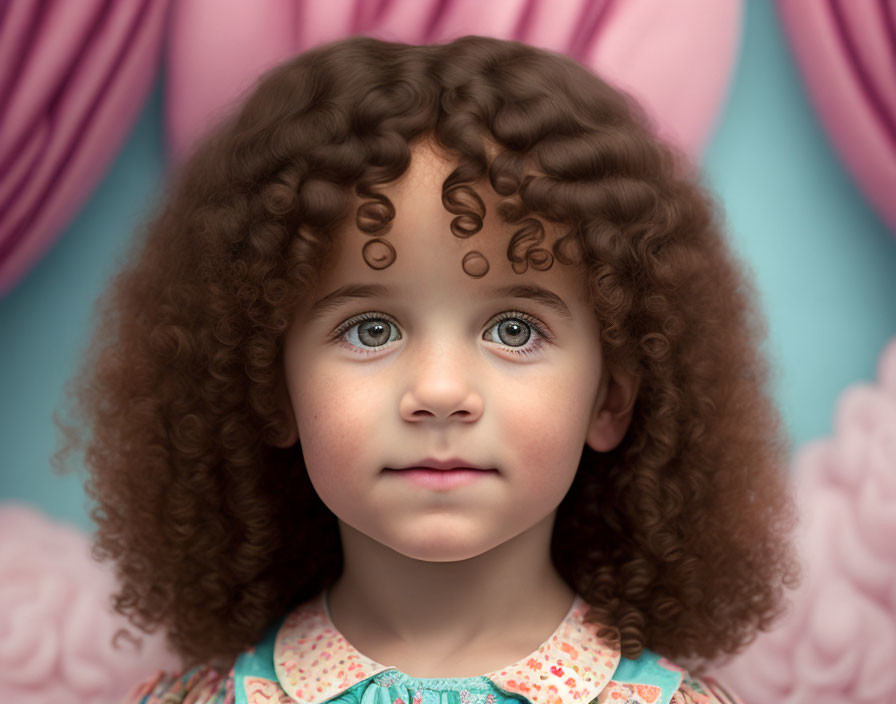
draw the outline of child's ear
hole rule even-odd
[[[591,421],[586,438],[587,445],[597,452],[606,452],[615,448],[622,440],[630,424],[640,383],[640,379],[634,374],[623,370],[615,371],[604,369]]]
[[[281,415],[281,427],[279,436],[272,444],[277,447],[286,448],[293,446],[298,440],[298,435],[297,424],[294,411],[292,405],[285,383],[278,384],[278,403]]]

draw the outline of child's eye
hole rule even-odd
[[[483,338],[511,348],[512,355],[525,355],[534,353],[550,340],[550,336],[543,325],[530,315],[517,311],[503,313],[495,320],[491,324],[484,334]],[[527,345],[535,332],[535,341]]]
[[[534,317],[518,311],[507,311],[492,321],[484,333],[482,338],[510,348],[511,354],[524,355],[535,353],[545,342],[550,341],[550,336],[543,325]],[[379,351],[389,343],[403,338],[397,325],[388,315],[376,312],[367,312],[351,318],[338,327],[332,335],[332,339],[342,342],[353,349],[366,354]]]
[[[402,338],[396,324],[383,314],[372,312],[356,316],[344,322],[333,334],[334,339],[342,339],[352,347],[366,353],[377,351],[389,342]]]

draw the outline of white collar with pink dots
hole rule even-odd
[[[577,595],[565,618],[549,638],[536,650],[515,664],[483,675],[501,690],[521,695],[534,704],[581,704],[595,700],[610,681],[620,662],[620,651],[596,635],[597,625],[583,621],[589,605]],[[280,686],[291,698],[304,704],[322,704],[356,684],[387,670],[398,670],[393,666],[381,665],[356,650],[335,627],[327,611],[326,594],[322,592],[318,597],[298,607],[288,615],[277,633],[274,644],[274,667]]]

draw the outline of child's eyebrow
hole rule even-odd
[[[339,288],[326,295],[314,303],[310,310],[309,317],[313,319],[333,310],[352,300],[371,297],[387,297],[393,292],[389,287],[377,284],[351,284]],[[486,291],[494,297],[503,297],[526,298],[545,305],[564,317],[573,319],[569,309],[562,299],[556,294],[549,290],[534,284],[524,284],[496,287],[492,287]]]

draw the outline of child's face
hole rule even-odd
[[[606,393],[597,321],[585,300],[584,280],[578,269],[555,262],[549,270],[514,273],[505,253],[511,230],[500,221],[486,187],[476,187],[489,209],[481,232],[467,239],[456,238],[448,228],[452,216],[441,203],[441,184],[453,166],[422,147],[415,150],[411,166],[401,180],[382,189],[397,208],[392,230],[384,238],[395,248],[396,260],[378,271],[365,264],[361,247],[372,238],[351,225],[342,235],[318,287],[302,305],[285,340],[284,354],[287,388],[309,476],[321,499],[341,521],[408,557],[432,561],[462,560],[482,553],[549,519],[572,483],[585,442],[602,451],[617,443],[609,414],[600,412]],[[405,473],[387,470],[417,465],[426,458],[460,458],[470,465],[498,471],[479,473],[473,482],[447,489],[416,485]],[[313,317],[312,303],[347,285],[383,286],[387,293],[349,299]],[[494,287],[539,286],[561,298],[570,315],[540,300],[493,293]],[[460,266],[465,254],[473,250],[483,253],[491,266],[484,278],[471,278]],[[543,328],[551,341],[542,340],[529,321]],[[362,313],[369,319],[351,322]]]

